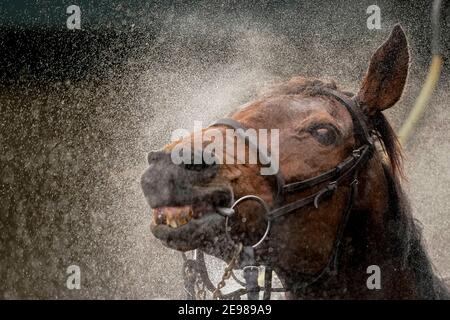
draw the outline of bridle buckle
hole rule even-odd
[[[320,192],[318,193],[314,199],[314,206],[317,210],[321,199],[325,196],[332,195],[330,194],[334,193],[338,186],[337,183],[337,181],[333,181],[329,183],[326,188],[325,188]]]
[[[352,154],[355,159],[356,159],[360,158],[362,153],[361,150],[362,149],[356,149],[354,150],[353,150]]]
[[[247,265],[249,266],[245,266],[241,269],[244,271],[246,270],[249,271],[259,271],[259,267],[255,265]]]

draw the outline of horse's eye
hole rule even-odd
[[[308,130],[312,136],[322,144],[328,146],[336,143],[338,137],[337,130],[331,125],[315,125]]]

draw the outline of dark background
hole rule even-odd
[[[165,32],[164,28],[173,21],[173,36],[181,35],[176,25],[178,15],[198,15],[213,26],[221,21],[243,24],[250,28],[257,23],[264,23],[264,28],[291,40],[293,44],[301,46],[309,41],[327,41],[351,50],[352,46],[363,46],[365,39],[373,37],[374,31],[363,28],[355,28],[355,24],[363,27],[368,16],[364,11],[370,4],[377,4],[382,10],[382,21],[398,21],[406,28],[412,40],[416,63],[425,68],[429,60],[431,37],[431,26],[430,19],[431,1],[343,1],[215,1],[103,1],[19,1],[5,0],[0,6],[0,34],[2,49],[0,69],[0,81],[5,82],[36,80],[80,80],[89,75],[101,76],[111,68],[123,67],[128,59],[151,54],[158,58],[161,53],[154,50],[158,48],[158,36]],[[220,35],[214,44],[198,34],[189,39],[179,39],[189,46],[188,50],[199,50],[211,60],[227,59],[227,42],[240,35],[230,32],[227,39]],[[72,4],[80,6],[82,13],[82,30],[66,30],[66,8]],[[444,2],[442,36],[444,52],[448,52],[450,37],[445,36],[449,33],[449,5]],[[218,28],[210,29],[207,22],[202,30],[213,37]],[[205,47],[214,48],[208,53],[203,51]],[[226,26],[220,32],[227,32]]]
[[[208,121],[221,116],[250,98],[256,90],[272,82],[299,74],[336,79],[345,89],[356,90],[372,53],[388,35],[394,24],[400,22],[406,30],[412,53],[411,72],[402,102],[386,113],[397,129],[408,113],[422,85],[430,59],[430,1],[147,1],[3,1],[0,5],[0,274],[0,298],[182,298],[180,255],[163,247],[150,236],[148,209],[139,189],[139,175],[145,169],[145,153],[168,142],[171,130],[181,127],[191,128],[194,120]],[[448,81],[449,67],[445,65],[439,87],[414,137],[406,147],[409,181],[404,184],[410,194],[416,217],[422,222],[431,257],[442,274],[449,275],[449,216],[450,186]],[[71,291],[66,288],[66,268],[73,263],[79,265],[82,272],[82,290]],[[81,7],[81,30],[66,30],[66,7],[73,4]],[[381,8],[382,30],[368,30],[366,8],[375,3]],[[449,44],[449,4],[444,7],[442,29],[444,58],[447,63]],[[213,271],[220,275],[220,263],[212,260]]]

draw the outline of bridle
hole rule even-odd
[[[263,299],[270,299],[271,293],[277,291],[301,290],[311,285],[328,273],[336,274],[339,249],[345,230],[357,193],[358,175],[361,169],[371,157],[375,149],[372,134],[361,108],[355,98],[351,98],[333,89],[319,87],[317,93],[333,98],[346,107],[352,118],[354,133],[358,146],[352,151],[350,155],[332,169],[311,178],[286,184],[280,170],[273,176],[265,176],[273,182],[274,177],[277,187],[274,196],[275,204],[272,208],[262,199],[254,195],[248,195],[236,200],[231,208],[233,209],[242,202],[251,200],[259,202],[266,212],[265,220],[267,225],[263,237],[255,244],[243,247],[239,243],[237,252],[228,266],[221,282],[223,287],[224,278],[234,277],[245,289],[237,290],[225,296],[220,293],[220,286],[214,287],[209,279],[203,254],[199,249],[195,259],[188,259],[183,255],[185,262],[185,288],[189,294],[188,298],[195,298],[193,282],[198,284],[198,279],[208,289],[214,293],[214,298],[230,298],[235,299],[246,293],[249,299],[258,299],[260,291],[264,291]],[[289,214],[301,214],[298,209],[311,205],[318,209],[321,202],[331,197],[346,181],[350,189],[345,209],[335,238],[330,256],[325,267],[314,275],[309,280],[285,289],[281,288],[272,289],[272,270],[270,266],[265,266],[265,283],[262,289],[258,284],[258,269],[255,257],[254,250],[262,244],[269,238],[271,226],[274,221]],[[244,139],[251,149],[258,152],[260,159],[264,159],[264,163],[268,163],[268,157],[249,136],[244,134],[247,129],[244,125],[230,118],[224,118],[214,122],[211,126],[224,126],[233,128],[238,136]],[[312,188],[325,183],[327,184],[316,192],[304,198],[284,204],[286,195]],[[245,283],[237,279],[232,271],[237,259],[244,272]],[[228,220],[235,212],[231,209],[228,214],[224,214],[226,221],[226,234],[229,235]],[[187,280],[186,273],[190,273],[191,281]],[[200,276],[193,280],[193,272]]]

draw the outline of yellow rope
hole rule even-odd
[[[422,89],[415,103],[415,104],[408,117],[402,126],[399,132],[399,138],[402,144],[406,144],[416,124],[423,114],[427,106],[427,104],[436,86],[439,79],[443,63],[442,55],[433,55],[432,60],[426,80]]]

